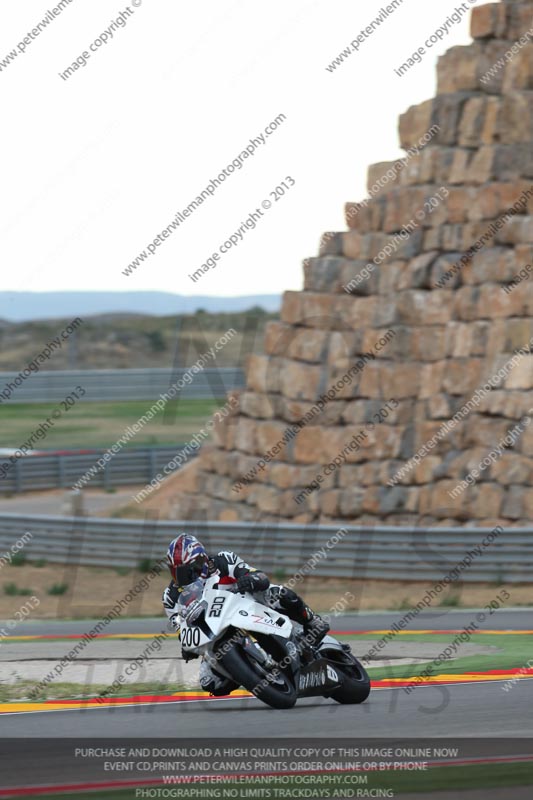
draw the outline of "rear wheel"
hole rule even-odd
[[[359,704],[363,702],[368,698],[371,688],[370,678],[365,669],[355,657],[350,655],[343,658],[341,654],[334,650],[330,659],[327,654],[323,654],[328,660],[336,671],[343,677],[343,682],[341,686],[332,692],[329,696],[339,703],[344,704]]]
[[[265,703],[275,709],[289,709],[295,705],[297,698],[297,691],[289,676],[280,668],[272,668],[268,670],[252,658],[248,657],[241,646],[237,644],[221,657],[221,664],[233,679]]]

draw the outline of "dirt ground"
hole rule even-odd
[[[5,565],[0,571],[0,620],[16,619],[15,615],[25,604],[30,610],[29,619],[81,618],[105,616],[115,603],[126,596],[132,587],[147,579],[147,575],[136,570],[125,571],[112,568],[74,567],[48,564],[40,567],[26,563],[22,566]],[[361,610],[406,610],[419,602],[431,584],[422,582],[411,583],[378,581],[364,581],[310,578],[294,587],[313,608],[331,614]],[[528,585],[455,585],[450,591],[441,594],[434,602],[434,606],[465,607],[481,607],[490,602],[504,587],[509,593],[508,606],[533,605],[533,591]],[[143,585],[147,587],[137,595],[122,612],[122,617],[157,616],[162,613],[161,594],[170,579],[166,571]],[[60,592],[66,583],[64,594],[49,594],[52,587],[58,584]],[[6,594],[6,588],[14,584],[8,591],[24,591],[30,594]],[[30,602],[33,595],[40,603],[33,609],[34,601]],[[15,626],[9,633],[16,635]]]

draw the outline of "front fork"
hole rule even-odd
[[[272,635],[268,637],[274,640],[280,645],[280,649],[284,654],[281,660],[277,662],[271,656],[259,643],[252,633],[242,630],[234,630],[231,635],[216,651],[219,652],[230,644],[239,644],[250,658],[260,665],[265,674],[274,673],[276,669],[290,670],[297,686],[298,685],[300,666],[300,651],[292,637],[288,640],[283,637]],[[206,653],[205,657],[211,667],[230,678],[225,671],[216,655]]]
[[[255,638],[250,633],[245,633],[243,637],[242,645],[247,655],[253,659],[262,666],[266,670],[274,668],[276,664],[272,657],[261,647]]]
[[[261,666],[264,671],[272,670],[276,665],[272,658],[259,644],[253,635],[244,630],[236,629],[231,634],[226,640],[220,644],[215,653],[206,653],[204,657],[212,669],[231,678],[232,676],[227,673],[221,663],[221,656],[228,647],[232,647],[236,645],[240,645],[248,656]]]

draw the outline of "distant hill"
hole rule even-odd
[[[117,292],[97,291],[79,292],[75,291],[55,292],[8,292],[0,292],[0,319],[14,322],[72,318],[79,316],[83,318],[93,315],[125,313],[130,314],[145,314],[153,316],[169,316],[175,314],[194,314],[199,308],[211,313],[227,313],[244,311],[258,305],[268,312],[278,312],[281,302],[280,295],[260,295],[227,297],[205,296],[187,296],[155,291],[139,291]]]
[[[237,332],[217,355],[216,366],[245,366],[248,353],[262,351],[265,326],[270,321],[279,319],[279,313],[265,311],[256,306],[243,312],[211,313],[200,310],[191,315],[177,314],[156,316],[121,312],[114,314],[80,315],[84,321],[43,366],[42,370],[88,369],[109,369],[155,367],[188,366],[202,353],[209,349],[231,327]],[[44,319],[18,322],[0,321],[0,371],[18,371],[24,367],[50,342],[62,332],[77,313],[63,308],[63,317],[59,319]]]

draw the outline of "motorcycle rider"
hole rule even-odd
[[[178,633],[180,628],[178,609],[179,593],[188,585],[200,578],[205,581],[209,577],[215,575],[219,577],[218,586],[236,584],[239,591],[252,593],[257,600],[286,615],[292,620],[303,625],[306,641],[317,646],[329,630],[329,624],[315,612],[310,609],[299,596],[292,590],[280,585],[271,584],[266,574],[251,567],[231,551],[222,551],[210,556],[200,541],[192,535],[182,533],[170,542],[167,552],[167,562],[172,578],[168,587],[164,590],[162,599],[166,614]],[[204,657],[201,664],[199,680],[203,689],[216,696],[228,694],[239,686],[216,672]],[[183,651],[185,661],[199,656]]]

